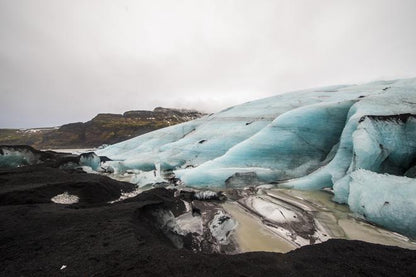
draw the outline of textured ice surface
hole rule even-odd
[[[354,101],[344,101],[346,102],[324,103],[316,104],[291,110],[279,116],[267,126],[251,137],[229,149],[225,155],[203,164],[195,169],[180,171],[179,175],[183,182],[190,185],[198,185],[203,184],[207,185],[224,184],[227,178],[231,176],[236,172],[255,172],[259,180],[267,182],[304,176],[320,167],[332,148],[338,141],[343,128],[347,112]]]
[[[156,175],[155,170],[153,171],[141,171],[132,175],[130,182],[136,184],[140,187],[146,186],[147,185],[159,183],[166,182],[160,175]]]
[[[366,219],[393,230],[416,236],[416,179],[383,174],[379,174],[365,170],[358,170],[350,174],[351,178],[348,202],[351,210],[361,215]]]
[[[291,221],[295,221],[298,217],[298,215],[292,210],[282,207],[277,208],[277,206],[270,202],[259,198],[252,197],[252,199],[249,198],[248,201],[252,201],[251,202],[253,209],[260,213],[264,218],[274,222],[278,222],[281,223]]]
[[[79,164],[82,166],[88,166],[92,168],[94,170],[98,170],[100,167],[101,160],[100,159],[94,152],[87,152],[89,153],[84,153],[80,155],[80,157]]]
[[[96,152],[100,155],[107,156],[114,160],[113,165],[119,171],[130,169],[153,170],[155,163],[159,162],[163,169],[191,166],[195,167],[225,154],[231,147],[240,143],[251,137],[267,126],[280,115],[295,108],[317,103],[338,101],[331,90],[336,88],[330,88],[330,90],[305,91],[294,94],[287,94],[259,100],[232,107],[220,112],[192,121],[155,131],[108,147]],[[359,96],[358,92],[339,95],[340,100],[347,99],[353,99]]]
[[[219,244],[226,245],[230,243],[229,237],[230,237],[232,231],[236,228],[237,224],[237,222],[232,218],[228,215],[226,214],[222,211],[218,211],[209,225],[209,228],[212,235],[216,239]]]
[[[132,175],[130,182],[138,185],[138,187],[142,187],[147,185],[166,182],[166,180],[161,177],[161,175],[160,164],[156,163],[153,171],[130,170],[129,169],[127,173],[124,173],[124,175]]]
[[[302,189],[312,189],[333,188],[336,202],[350,203],[351,184],[354,182],[353,173],[360,169],[375,173],[414,177],[416,172],[416,78],[391,81],[382,81],[361,85],[338,86],[294,92],[242,104],[202,118],[149,133],[98,151],[99,155],[107,156],[115,161],[107,162],[114,172],[122,173],[130,169],[137,169],[143,171],[151,171],[156,169],[155,164],[160,164],[161,170],[173,170],[185,185],[199,187],[242,187],[251,185],[255,186],[272,182],[283,187]],[[416,194],[403,195],[402,206],[416,198]],[[404,224],[403,219],[399,214],[389,213],[390,219],[399,221]],[[409,233],[408,229],[401,228],[402,232]],[[369,220],[377,221],[372,217],[367,216]],[[389,224],[379,223],[391,228]]]

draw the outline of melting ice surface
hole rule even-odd
[[[197,187],[234,187],[274,183],[281,187],[311,190],[333,188],[335,201],[348,204],[352,211],[372,222],[414,237],[416,233],[415,207],[416,197],[416,79],[374,82],[362,85],[337,86],[289,93],[242,104],[202,118],[149,133],[108,147],[97,152],[114,160],[106,164],[114,171],[121,173],[131,170],[154,171],[156,163],[162,171],[172,170],[185,185]]]

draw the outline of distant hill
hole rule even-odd
[[[16,145],[23,144],[29,145],[39,149],[54,148],[82,148],[97,147],[104,144],[112,144],[161,128],[192,120],[203,116],[204,114],[194,110],[178,109],[173,109],[158,107],[151,111],[145,111],[141,110],[133,111],[128,111],[123,114],[115,114],[105,113],[99,114],[89,121],[84,123],[81,122],[66,124],[59,127],[23,129],[0,129],[0,144]]]

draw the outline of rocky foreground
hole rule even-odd
[[[94,174],[88,174],[76,169],[62,169],[62,156],[54,156],[51,152],[48,162],[16,168],[0,169],[0,266],[2,276],[118,276],[122,275],[143,276],[326,276],[410,276],[416,272],[416,251],[355,241],[341,240],[332,240],[319,244],[304,247],[285,254],[266,252],[256,252],[232,255],[218,254],[225,251],[214,236],[189,233],[183,236],[172,232],[172,226],[166,223],[166,215],[179,216],[190,211],[195,218],[204,214],[204,206],[223,199],[214,197],[209,200],[187,193],[181,193],[175,189],[158,188],[143,192],[135,197],[118,201],[123,194],[134,191],[134,185]],[[57,204],[51,200],[54,196],[64,194],[79,196],[73,204]],[[219,225],[228,219],[221,218]]]

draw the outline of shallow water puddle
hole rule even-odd
[[[324,191],[304,191],[284,189],[272,189],[265,191],[266,194],[287,200],[292,201],[293,205],[306,207],[305,210],[309,209],[314,215],[315,220],[325,229],[331,238],[338,238],[360,240],[375,243],[403,247],[403,248],[416,249],[416,242],[411,240],[405,236],[387,230],[358,219],[353,216],[347,205],[341,205],[331,201],[332,194]]]
[[[276,235],[268,229],[262,224],[261,220],[246,211],[236,202],[227,201],[227,202],[223,204],[223,208],[238,222],[238,225],[234,232],[235,238],[236,238],[241,252],[260,251],[268,251],[285,253],[296,248],[294,244]]]

